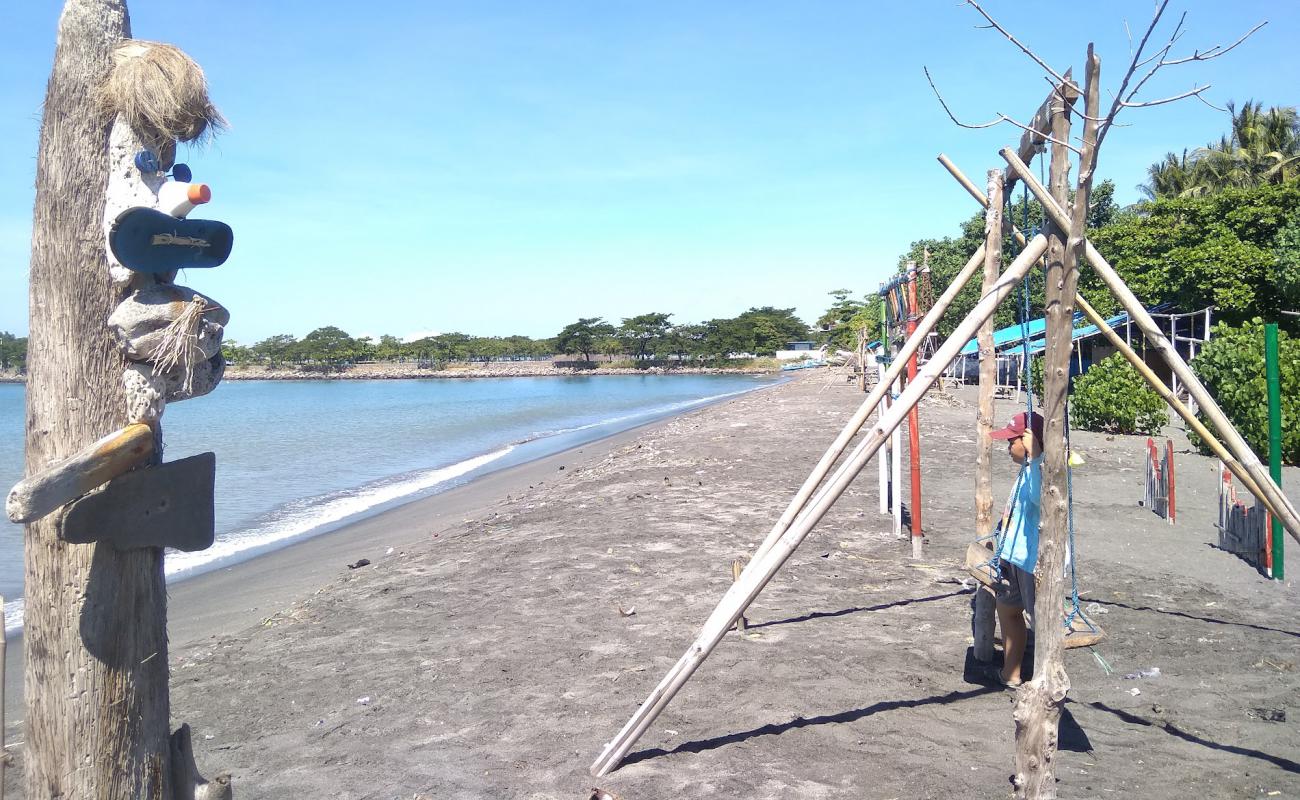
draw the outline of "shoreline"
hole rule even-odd
[[[169,650],[246,629],[310,594],[324,584],[349,571],[347,565],[365,557],[374,564],[388,549],[423,541],[422,527],[440,530],[455,523],[457,517],[478,516],[510,496],[529,491],[576,460],[598,458],[640,436],[681,417],[784,384],[781,380],[774,383],[662,416],[555,452],[487,471],[441,492],[405,501],[252,556],[180,576],[167,583]],[[5,725],[10,741],[23,717],[23,631],[9,631],[5,670]],[[544,437],[523,444],[545,442]]]

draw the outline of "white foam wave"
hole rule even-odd
[[[293,504],[292,509],[262,524],[224,536],[206,550],[190,553],[168,551],[165,561],[165,573],[169,578],[194,572],[202,568],[252,550],[266,550],[359,515],[371,509],[438,486],[463,476],[509,454],[515,446],[508,446],[493,452],[465,460],[449,466],[394,481],[385,482],[324,499],[314,498]]]
[[[21,629],[23,624],[23,613],[25,604],[24,599],[20,598],[12,601],[7,601],[4,606],[4,628],[7,634]]]

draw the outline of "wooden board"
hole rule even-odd
[[[982,584],[991,588],[997,586],[999,582],[998,577],[991,563],[994,554],[992,550],[979,542],[972,542],[968,547],[966,554],[965,568],[969,574]]]
[[[50,466],[15,485],[6,498],[6,515],[13,523],[31,523],[118,476],[147,462],[154,453],[154,434],[147,424],[133,424],[98,440],[64,461]]]
[[[185,551],[199,551],[211,546],[214,538],[214,500],[215,454],[209,452],[172,462],[127,473],[111,481],[100,491],[79,499],[69,507],[61,527],[60,537],[71,543],[105,542],[120,550],[154,547],[168,547]]]

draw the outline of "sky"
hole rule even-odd
[[[1021,131],[1007,125],[972,131],[951,123],[921,72],[927,65],[952,109],[963,122],[983,122],[1003,113],[1026,122],[1049,90],[1042,69],[956,0],[890,3],[830,2],[459,1],[338,3],[322,0],[130,0],[133,36],[178,44],[205,69],[213,99],[231,125],[214,143],[179,153],[214,199],[191,216],[223,220],[235,229],[234,253],[219,269],[186,271],[177,281],[205,293],[232,310],[226,338],[245,344],[334,324],[353,335],[411,337],[436,332],[547,337],[582,316],[618,320],[647,312],[669,312],[677,324],[734,316],[754,305],[790,308],[811,323],[829,306],[832,289],[871,293],[915,239],[955,234],[975,204],[934,159],[944,152],[980,186]],[[26,334],[31,209],[41,106],[53,54],[59,2],[4,3],[0,16],[7,44],[0,52],[0,282],[0,330]],[[1230,43],[1260,20],[1269,24],[1226,57],[1163,69],[1139,99],[1156,99],[1208,83],[1207,100],[1296,105],[1300,18],[1285,0],[1172,1],[1160,42],[1185,10],[1185,33],[1174,54]],[[1089,40],[1102,58],[1103,102],[1108,102],[1130,56],[1129,35],[1144,30],[1155,6],[1146,0],[1079,3],[984,0],[984,8],[1057,69],[1081,71]],[[1146,168],[1169,151],[1202,146],[1228,130],[1228,114],[1194,100],[1124,112],[1100,153],[1098,176],[1115,180],[1120,203],[1136,202]]]

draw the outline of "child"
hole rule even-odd
[[[1035,578],[1033,574],[1038,552],[1041,505],[1043,418],[1035,412],[1021,412],[1005,428],[992,432],[992,439],[1008,441],[1009,456],[1022,467],[1008,502],[998,553],[1002,581],[995,590],[996,610],[1002,632],[1004,664],[999,676],[1000,681],[1007,686],[1018,686],[1022,681],[1020,673],[1028,636],[1024,613],[1027,609],[1032,617],[1035,595]]]

